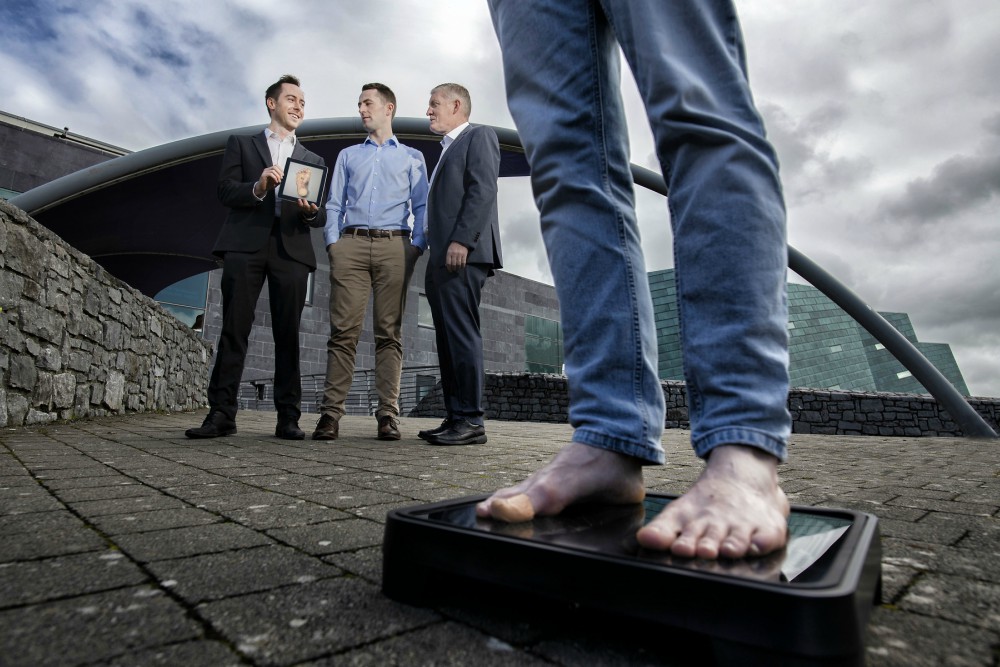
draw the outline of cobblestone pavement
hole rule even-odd
[[[381,545],[386,514],[389,509],[488,492],[519,480],[546,460],[571,437],[568,425],[490,421],[486,446],[434,448],[415,438],[417,430],[436,426],[439,420],[403,419],[401,442],[377,442],[373,418],[345,417],[337,442],[290,442],[273,438],[274,413],[241,412],[238,435],[215,440],[188,441],[182,431],[201,422],[204,413],[149,414],[0,430],[0,664],[7,666],[80,665],[705,665],[701,647],[666,635],[539,616],[531,609],[452,607],[425,609],[396,603],[381,594]],[[793,436],[790,461],[781,470],[782,484],[794,504],[856,509],[879,516],[882,540],[883,602],[873,611],[867,634],[867,665],[997,665],[1000,652],[999,443],[966,439]],[[681,493],[697,475],[701,465],[690,452],[685,431],[668,431],[664,438],[670,464],[646,470],[647,486],[654,492]],[[304,415],[301,426],[310,432],[317,416]]]

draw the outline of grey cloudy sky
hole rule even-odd
[[[753,91],[781,160],[789,214],[789,242],[839,278],[877,310],[908,312],[921,341],[950,343],[973,395],[1000,397],[1000,86],[1000,2],[983,0],[737,0],[747,43]],[[380,80],[396,90],[400,116],[423,117],[430,88],[446,80],[464,83],[473,95],[475,122],[513,128],[504,100],[499,52],[484,0],[307,0],[280,5],[259,0],[90,0],[5,0],[0,7],[0,67],[6,82],[0,110],[134,150],[210,132],[267,122],[262,97],[265,87],[286,71],[302,78],[309,118],[353,116],[361,83]],[[502,182],[501,213],[506,269],[529,278],[551,283],[528,185],[521,179]],[[673,266],[666,207],[663,198],[640,191],[636,196],[649,270]],[[656,170],[651,135],[630,78],[624,85],[634,163]]]

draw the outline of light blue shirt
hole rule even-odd
[[[400,143],[394,135],[381,146],[369,138],[363,143],[343,149],[338,156],[331,178],[330,189],[326,205],[327,215],[324,237],[327,245],[337,242],[343,229],[350,227],[362,227],[371,229],[400,230],[410,229],[411,206],[413,218],[411,243],[424,251],[427,246],[424,230],[424,222],[428,184],[426,165],[422,152]]]

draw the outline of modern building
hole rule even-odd
[[[890,352],[859,324],[819,290],[809,285],[790,283],[788,287],[790,375],[792,387],[834,389],[854,391],[926,394],[925,390]],[[649,273],[658,337],[660,379],[683,380],[674,269]],[[949,346],[945,344],[919,342],[907,314],[882,312],[881,316],[887,320],[931,361],[963,396],[969,397],[969,391]]]
[[[915,393],[927,393],[900,363],[845,312],[812,286],[791,284],[789,288],[792,385],[798,387]],[[564,365],[558,301],[553,287],[501,271],[485,287],[482,306],[485,368],[491,372],[561,373]],[[7,198],[89,166],[128,154],[124,149],[0,112],[0,196]],[[423,287],[426,258],[417,263],[410,286],[404,322],[404,393],[407,401],[416,401],[437,382],[433,325]],[[318,400],[324,374],[328,331],[329,268],[319,232],[313,234],[319,265],[311,280],[301,330],[304,409],[310,409],[310,394]],[[221,326],[220,270],[203,271],[155,290],[155,297],[163,307],[213,341],[218,339]],[[683,380],[673,269],[650,273],[659,344],[660,378]],[[268,295],[265,289],[259,302],[244,375],[249,392],[267,401],[268,379],[273,375],[273,343],[270,331]],[[919,342],[905,313],[882,314],[927,357],[967,397],[968,390],[948,345]],[[353,412],[368,412],[375,348],[369,316],[359,344],[355,387],[349,400]],[[198,174],[214,194],[212,165],[203,163]],[[117,258],[89,252],[110,270]],[[203,161],[210,164],[210,151]],[[182,209],[177,215],[191,215]]]

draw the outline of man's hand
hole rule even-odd
[[[457,242],[451,242],[447,250],[446,257],[446,269],[451,272],[456,272],[465,267],[469,250],[467,247]]]
[[[283,175],[283,170],[277,166],[271,166],[264,169],[256,185],[254,191],[257,196],[261,197],[269,190],[274,188],[282,181]]]
[[[319,208],[316,204],[301,198],[297,200],[298,211],[307,218],[313,218],[317,215]]]

